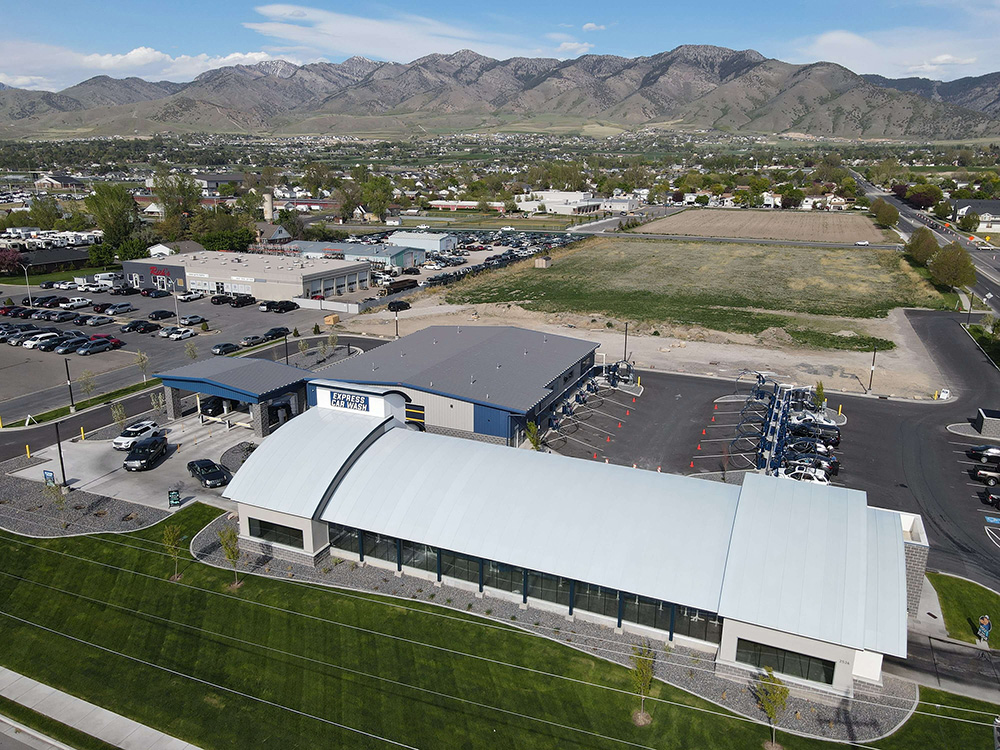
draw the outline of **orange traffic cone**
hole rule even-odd
[[[693,459],[690,463],[690,468],[694,468],[694,464]]]
[[[610,436],[607,436],[606,441],[606,442],[610,443]]]
[[[711,419],[711,422],[715,423],[715,416],[713,415]]]
[[[618,428],[620,429],[622,427],[622,423],[620,422],[618,422]]]
[[[636,401],[635,396],[634,398],[633,396],[632,403],[636,403]]]
[[[597,459],[597,454],[596,451],[593,455],[593,459]]]
[[[714,406],[714,410],[717,410],[718,409],[718,405],[716,403]]]
[[[707,430],[703,428],[702,434],[703,436],[707,434],[706,431]]]
[[[661,466],[658,466],[657,469],[657,473],[661,473]]]
[[[627,409],[626,412],[626,416],[630,416],[630,410]]]
[[[700,442],[697,446],[697,450],[700,451],[701,449],[701,447]]]

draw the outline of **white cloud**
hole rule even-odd
[[[592,22],[589,22],[584,24],[582,28],[584,32],[591,31],[601,31],[606,30],[606,26],[597,24]]]
[[[257,6],[256,11],[268,20],[244,23],[245,27],[271,38],[306,47],[320,54],[335,56],[363,55],[371,58],[407,62],[432,53],[450,53],[466,48],[496,58],[538,55],[545,49],[524,44],[523,38],[492,32],[484,32],[421,16],[409,14],[396,14],[381,18],[369,18],[302,6],[283,4]]]
[[[588,52],[595,46],[590,43],[571,41],[567,41],[560,44],[556,51],[559,53],[566,53],[567,55],[574,56],[582,55]]]
[[[58,90],[75,84],[94,75],[106,74],[118,77],[136,76],[152,80],[190,80],[204,71],[228,65],[251,64],[274,58],[273,54],[263,51],[230,54],[221,56],[204,54],[173,56],[149,47],[138,47],[122,54],[84,54],[65,47],[26,41],[0,39],[0,60],[6,61],[0,80],[8,85],[32,89]]]
[[[900,28],[863,35],[843,30],[828,31],[817,36],[798,40],[784,54],[792,61],[804,63],[827,61],[838,63],[858,73],[876,73],[890,77],[903,77],[918,74],[950,79],[967,75],[978,75],[1000,68],[992,40],[957,33],[942,29]]]

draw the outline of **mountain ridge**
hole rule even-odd
[[[382,62],[356,56],[339,63],[317,62],[299,66],[281,59],[207,70],[188,83],[96,76],[59,92],[0,89],[0,137],[54,134],[146,134],[158,132],[257,132],[274,133],[408,131],[426,125],[442,129],[489,129],[503,126],[583,128],[594,122],[625,129],[645,126],[717,129],[750,133],[804,133],[817,136],[942,139],[1000,135],[1000,94],[993,111],[987,83],[956,87],[873,80],[828,61],[796,66],[755,52],[708,45],[683,45],[651,56],[628,57],[588,54],[571,60],[517,57],[500,61],[469,50],[429,54],[408,63]],[[945,100],[961,89],[962,103]]]

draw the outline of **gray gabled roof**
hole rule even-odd
[[[348,382],[403,386],[492,406],[517,413],[525,413],[550,394],[549,384],[594,351],[598,345],[589,341],[513,327],[477,326],[432,326],[334,365],[327,370],[331,378]]]
[[[992,199],[952,199],[951,202],[956,209],[960,210],[968,206],[972,212],[980,215],[987,214],[994,216],[1000,215],[1000,200]]]
[[[247,357],[232,358],[228,357],[213,357],[155,375],[167,386],[198,392],[207,392],[215,394],[219,388],[233,393],[230,397],[255,404],[270,395],[278,393],[311,377],[312,372],[269,360]]]

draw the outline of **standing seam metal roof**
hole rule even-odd
[[[446,395],[519,413],[525,413],[551,393],[548,385],[579,361],[590,355],[599,345],[587,341],[508,326],[432,326],[334,365],[328,370],[330,377],[342,381],[402,386]]]
[[[245,396],[252,402],[311,377],[310,371],[272,361],[250,357],[219,357],[197,362],[154,375],[164,381],[165,385],[196,391],[198,381],[210,383],[231,389]]]

